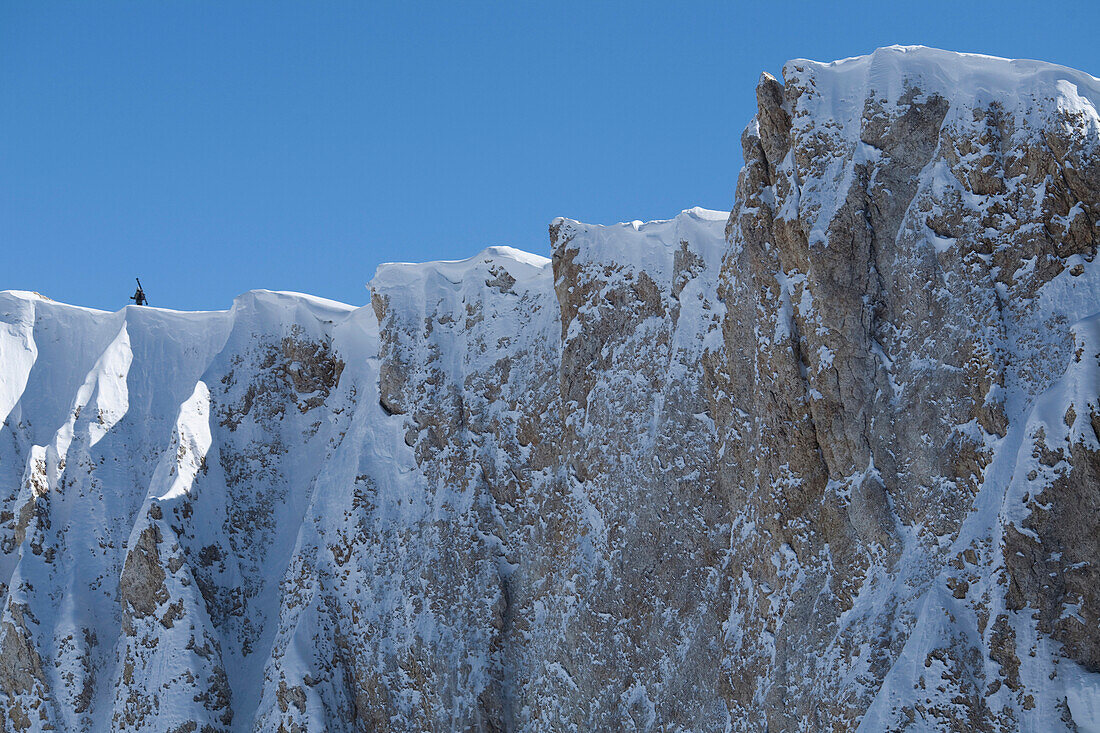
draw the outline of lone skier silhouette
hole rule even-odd
[[[137,289],[134,295],[129,298],[134,301],[136,305],[141,306],[148,304],[148,300],[142,288],[139,278],[135,278],[137,282]]]

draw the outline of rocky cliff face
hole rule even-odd
[[[871,729],[1053,729],[1069,724],[1076,698],[1061,687],[1097,671],[1096,528],[1090,509],[1100,489],[1091,474],[1096,458],[1096,366],[1097,247],[1100,165],[1095,79],[1037,64],[966,57],[923,49],[892,49],[830,65],[794,61],[785,68],[785,86],[765,76],[757,88],[759,115],[743,137],[745,160],[718,295],[727,305],[722,349],[713,354],[720,434],[733,438],[721,483],[756,524],[744,544],[733,544],[744,583],[732,601],[740,632],[729,657],[740,678],[754,681],[734,691],[736,715],[783,729],[864,725]],[[791,568],[771,560],[786,552]]]
[[[831,64],[795,60],[757,86],[758,113],[742,137],[745,159],[732,214],[692,209],[669,221],[598,227],[562,219],[551,224],[552,260],[494,247],[467,261],[381,267],[364,310],[291,294],[251,292],[224,313],[187,314],[133,307],[111,314],[63,306],[26,293],[0,293],[0,719],[5,730],[1096,730],[1100,714],[1100,273],[1100,80],[1061,67],[898,47]]]

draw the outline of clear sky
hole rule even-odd
[[[755,110],[754,86],[761,70],[777,74],[788,58],[832,60],[899,43],[1052,61],[1100,75],[1100,2],[834,2],[673,3],[557,2],[437,3],[222,1],[49,2],[0,0],[0,288],[37,290],[58,300],[114,310],[125,305],[139,275],[154,305],[185,309],[226,309],[236,294],[255,288],[305,291],[355,304],[367,303],[365,285],[380,262],[464,258],[497,243],[548,255],[547,224],[558,214],[594,223],[667,218],[692,205],[729,210],[741,161],[739,135]]]

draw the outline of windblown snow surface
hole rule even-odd
[[[560,218],[550,225],[552,259],[495,246],[465,261],[382,265],[363,309],[289,292],[251,291],[223,312],[189,313],[135,306],[111,313],[64,305],[30,292],[0,292],[0,718],[3,730],[122,731],[1100,730],[1100,212],[1100,79],[1062,67],[906,46],[831,63],[789,61],[782,82],[762,76],[731,213],[689,209],[672,220],[598,227]]]

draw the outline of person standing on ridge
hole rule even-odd
[[[140,306],[147,305],[148,301],[142,288],[139,278],[135,278],[137,282],[137,289],[134,295],[129,298],[134,301],[136,305]]]

